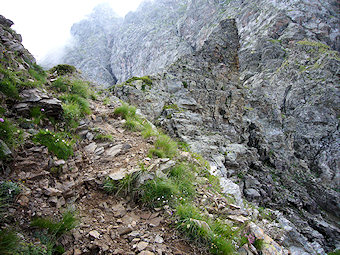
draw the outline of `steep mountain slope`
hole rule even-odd
[[[143,84],[143,80],[133,79],[111,88],[117,96],[138,106],[150,119],[155,120],[171,134],[190,144],[193,150],[206,156],[214,167],[212,171],[224,177],[224,190],[240,200],[241,193],[249,200],[281,211],[296,225],[298,232],[294,228],[284,242],[297,254],[304,251],[310,254],[322,253],[321,247],[330,250],[339,246],[339,228],[338,221],[340,209],[339,192],[339,106],[340,102],[339,93],[339,2],[330,0],[321,2],[316,0],[280,1],[265,0],[251,1],[206,1],[194,0],[190,1],[160,0],[142,4],[135,13],[130,13],[111,35],[112,44],[106,49],[111,51],[110,66],[114,77],[120,83],[133,76],[151,75],[152,85]]]
[[[20,43],[20,36],[9,27],[14,23],[0,16],[0,45],[2,52],[0,62],[0,253],[20,255],[70,254],[136,254],[143,255],[166,254],[273,254],[290,254],[282,244],[286,236],[290,234],[291,225],[280,212],[261,208],[245,202],[239,206],[233,197],[221,193],[220,179],[209,173],[210,164],[198,154],[190,151],[185,144],[178,143],[159,130],[133,107],[128,105],[110,93],[85,80],[75,67],[68,65],[58,65],[47,71],[38,66],[32,56]],[[214,47],[215,40],[203,47],[198,59],[187,56],[190,69],[198,66]],[[219,28],[227,35],[235,39],[235,22],[224,21]],[[133,79],[128,83],[145,89],[153,84],[148,77]],[[223,68],[219,73],[221,84],[229,83],[234,90],[237,83],[232,75],[226,80]],[[212,102],[204,116],[207,123],[211,121],[209,114],[215,108]],[[211,96],[223,101],[226,95],[220,96],[217,88],[211,91]],[[236,39],[235,50],[225,57],[226,61],[235,60],[237,45]],[[237,76],[237,64],[228,69]],[[210,87],[213,76],[208,76],[206,85]],[[285,221],[285,228],[279,225],[278,221]],[[178,73],[175,64],[172,72]],[[224,42],[223,35],[218,41]]]

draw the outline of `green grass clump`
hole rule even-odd
[[[177,185],[171,180],[170,179],[156,178],[156,179],[148,181],[142,186],[140,190],[141,196],[141,200],[142,202],[154,207],[161,206],[165,204],[166,203],[171,203],[178,197],[179,197],[180,192]]]
[[[133,80],[134,81],[139,80],[143,81],[142,88],[143,91],[145,91],[146,87],[147,86],[151,87],[153,83],[152,82],[152,81],[149,76],[144,76],[142,77],[133,77],[124,82],[123,85],[132,85]]]
[[[104,181],[103,186],[103,190],[108,193],[110,194],[121,195],[126,195],[130,194],[135,195],[135,191],[136,182],[141,173],[140,171],[139,171],[128,174],[126,174],[124,178],[120,180],[113,180],[109,177]]]
[[[8,97],[15,99],[18,99],[19,97],[18,87],[17,85],[20,81],[15,75],[15,74],[10,71],[6,69],[2,68],[1,64],[0,66],[0,73],[4,75],[4,76],[0,81],[0,92],[1,92]]]
[[[136,107],[132,106],[130,106],[127,104],[123,104],[122,106],[118,107],[114,110],[114,114],[117,115],[118,115],[125,119],[130,118],[132,118],[136,116]]]
[[[33,141],[42,145],[46,146],[51,153],[55,154],[58,158],[67,160],[69,157],[73,155],[73,149],[71,143],[67,141],[64,133],[55,133],[48,130],[41,130],[33,137]]]
[[[2,181],[4,182],[0,182],[0,199],[2,203],[8,203],[13,202],[16,197],[16,196],[20,194],[21,190],[20,186],[16,183],[8,181]]]
[[[328,253],[328,255],[340,255],[340,249],[336,249],[338,250],[334,250],[333,252]]]
[[[37,125],[38,123],[39,125],[40,121],[46,117],[44,113],[44,112],[41,107],[33,107],[30,111],[30,115],[33,119],[33,123]]]
[[[97,134],[94,139],[97,140],[101,141],[105,142],[103,141],[108,141],[113,142],[114,140],[113,136],[109,134]]]
[[[37,227],[41,229],[46,229],[49,235],[52,235],[58,238],[65,234],[77,226],[78,220],[75,216],[75,213],[71,211],[66,211],[63,215],[61,220],[57,221],[53,221],[52,219],[46,218],[37,218],[32,221],[31,224],[32,227]]]
[[[208,218],[202,216],[202,215],[198,208],[191,204],[178,205],[176,214],[179,220],[178,223],[178,228],[192,239],[196,241],[204,244],[210,247],[210,252],[213,254],[234,254],[234,247],[232,243],[233,237],[235,233],[232,229],[218,220],[212,220]]]
[[[46,83],[46,77],[47,77],[46,73],[41,66],[40,66],[35,63],[34,62],[29,70],[29,74],[39,83],[42,84]]]
[[[63,254],[65,251],[62,245],[57,245],[58,240],[64,235],[68,233],[68,232],[76,227],[78,223],[78,219],[75,217],[75,213],[71,211],[66,211],[62,216],[61,220],[57,221],[47,218],[36,218],[31,222],[31,226],[41,229],[41,232],[37,234],[41,242],[45,245],[47,250],[46,254]],[[36,252],[42,249],[33,249]],[[46,250],[41,250],[44,251]]]
[[[160,158],[171,158],[175,156],[177,152],[177,143],[170,138],[169,136],[162,134],[160,134],[154,144],[154,148],[150,149],[149,154],[149,156],[156,156]]]
[[[50,70],[51,73],[57,72],[58,75],[62,75],[71,74],[75,72],[76,72],[76,68],[73,66],[65,64],[60,64],[56,66],[51,69]]]
[[[52,86],[59,92],[65,92],[69,91],[69,81],[63,77],[59,77],[58,79],[52,82]]]
[[[15,144],[16,135],[18,131],[18,129],[8,120],[4,118],[1,118],[0,123],[0,138],[9,146],[11,146]]]
[[[84,98],[76,94],[67,94],[60,97],[60,99],[66,104],[74,104],[78,106],[79,110],[79,116],[75,115],[75,117],[79,117],[78,118],[91,113],[90,107],[89,106],[89,102]]]
[[[0,254],[6,255],[15,254],[16,254],[15,251],[18,245],[18,238],[16,234],[14,232],[6,230],[1,230],[0,233]]]
[[[86,99],[89,98],[90,92],[88,83],[84,81],[80,80],[74,80],[71,83],[71,87],[70,92],[71,94],[80,95],[78,96],[82,97]]]
[[[0,138],[10,149],[13,148],[21,142],[22,138],[22,131],[12,124],[12,122],[5,118],[0,118]],[[2,144],[0,141],[0,159],[4,159],[5,158],[4,149]]]
[[[41,86],[42,83],[46,81],[44,77],[41,73],[39,68],[32,67],[29,72],[25,71],[17,71],[15,72],[5,68],[4,69],[0,63],[0,72],[3,76],[0,82],[0,91],[7,97],[15,100],[19,99],[19,93],[22,89],[26,88],[30,88],[34,87]],[[33,78],[36,80],[35,82],[29,81],[29,78]]]
[[[141,133],[144,139],[146,139],[150,137],[155,135],[155,133],[151,125],[151,124],[146,121],[142,124],[142,129]]]
[[[142,128],[140,123],[140,119],[136,116],[137,117],[129,117],[127,118],[125,124],[124,122],[124,127],[129,130],[134,131],[140,131],[141,129]]]

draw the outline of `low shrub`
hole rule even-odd
[[[71,143],[66,140],[65,134],[61,133],[55,133],[50,131],[46,129],[47,130],[41,130],[33,137],[33,141],[42,145],[46,146],[51,153],[55,154],[58,158],[67,160],[69,157],[73,155],[73,149]]]
[[[75,72],[76,72],[76,68],[73,66],[65,64],[60,64],[56,66],[49,70],[49,72],[53,73],[57,72],[58,75],[62,75],[71,74]]]

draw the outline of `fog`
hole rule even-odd
[[[112,8],[118,16],[124,17],[130,11],[135,11],[142,0],[105,0],[61,0],[57,1],[47,0],[4,0],[1,4],[0,14],[11,20],[15,23],[12,27],[16,32],[22,35],[23,39],[23,44],[34,56],[39,62],[48,52],[57,51],[70,39],[70,29],[73,24],[86,17],[96,5],[105,2],[109,3]]]

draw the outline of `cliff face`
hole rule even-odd
[[[336,222],[340,215],[339,186],[339,108],[339,52],[340,47],[338,27],[339,17],[339,5],[337,1],[276,1],[272,0],[244,1],[189,1],[164,0],[144,4],[134,13],[129,13],[123,21],[113,20],[111,26],[117,26],[104,34],[110,38],[110,44],[99,44],[110,52],[110,60],[94,47],[84,41],[94,58],[110,67],[113,79],[119,83],[133,76],[151,75],[153,84],[145,87],[140,80],[124,85],[116,85],[113,89],[116,95],[136,105],[151,119],[155,120],[171,134],[190,144],[193,150],[204,154],[211,162],[213,171],[224,177],[225,192],[233,194],[238,200],[243,194],[248,200],[282,211],[298,227],[291,230],[283,242],[298,254],[312,254],[323,253],[321,246],[327,250],[339,245],[339,227]],[[89,59],[89,55],[81,54],[75,50],[82,48],[77,45],[68,52],[80,58]],[[71,63],[80,67],[81,62],[76,60]],[[77,34],[75,25],[72,33]],[[98,24],[88,20],[89,24]],[[65,60],[71,61],[66,55]],[[85,65],[83,71],[88,71]]]

